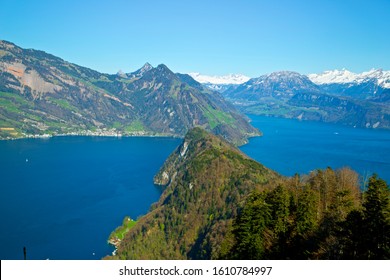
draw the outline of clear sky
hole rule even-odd
[[[211,75],[221,75],[231,73],[240,73],[253,77],[279,70],[291,70],[306,74],[344,68],[357,72],[367,71],[374,67],[390,71],[390,0],[325,0],[321,1],[311,0],[252,0],[233,1],[227,0],[189,1],[183,0],[165,1],[145,0],[109,0],[105,1],[93,0],[37,0],[33,1],[9,0],[0,0],[0,39],[10,41],[24,48],[32,48],[42,50],[60,57],[68,61],[106,73],[115,73],[120,69],[126,72],[134,71],[148,61],[155,66],[163,62],[173,71],[182,73],[195,72]]]

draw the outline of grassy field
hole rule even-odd
[[[109,237],[109,241],[112,241],[123,240],[123,239],[125,235],[130,229],[136,225],[137,221],[132,220],[130,217],[126,216],[123,221],[121,226],[117,227],[110,235]],[[113,242],[109,242],[112,243],[114,243]]]

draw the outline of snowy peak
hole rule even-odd
[[[247,82],[238,86],[227,89],[224,93],[224,95],[231,99],[235,99],[239,100],[244,99],[253,102],[258,102],[265,98],[273,98],[276,100],[287,100],[296,94],[301,93],[320,93],[319,86],[313,83],[307,76],[299,74],[300,73],[289,71],[280,71],[260,76],[260,77],[251,79]]]
[[[309,74],[308,76],[311,81],[317,84],[321,84],[340,83],[350,83],[354,81],[357,75],[347,70],[343,69],[344,70],[340,70],[326,71],[320,74]]]
[[[282,81],[301,80],[307,80],[307,77],[296,72],[290,71],[280,71],[276,72],[272,72],[272,73],[261,76],[258,78],[253,80],[264,80],[266,79],[272,81]]]
[[[272,84],[272,87],[277,87],[281,86],[287,89],[290,88],[296,88],[298,87],[311,88],[313,89],[317,87],[307,76],[299,74],[299,73],[291,71],[278,71],[280,72],[275,72],[261,76],[257,78],[252,79],[246,83],[247,87],[250,87],[254,85],[265,85],[269,88]]]
[[[390,71],[384,71],[380,69],[373,69],[369,71],[357,74],[349,71],[345,69],[340,70],[326,71],[320,74],[309,74],[308,76],[311,81],[319,85],[328,84],[342,84],[353,83],[360,84],[369,81],[375,81],[377,85],[386,88],[390,88]]]
[[[193,72],[188,74],[194,79],[200,83],[205,84],[223,85],[236,84],[241,84],[247,82],[250,78],[244,75],[240,74],[230,74],[222,76],[213,76],[201,75],[203,74]]]

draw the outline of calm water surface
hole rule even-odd
[[[284,175],[290,176],[296,173],[308,173],[314,169],[330,167],[337,168],[348,166],[358,172],[362,176],[366,176],[375,172],[390,184],[390,131],[356,128],[333,124],[277,118],[250,115],[252,125],[262,130],[264,136],[250,139],[249,144],[242,146],[241,150],[251,157],[272,169]]]
[[[157,201],[162,190],[153,185],[153,177],[168,156],[182,140],[169,138],[155,138],[67,137],[55,137],[48,139],[24,139],[12,141],[0,141],[0,216],[1,220],[0,241],[0,259],[23,259],[23,246],[27,246],[27,259],[99,259],[112,252],[113,248],[107,244],[107,239],[111,231],[120,225],[125,215],[129,215],[134,218],[146,213],[152,203]]]

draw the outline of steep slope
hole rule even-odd
[[[339,85],[331,91],[330,86],[316,85],[307,77],[294,72],[288,72],[284,71],[262,76],[251,80],[237,87],[233,87],[223,93],[225,97],[245,113],[264,115],[280,116],[290,118],[296,118],[306,120],[312,120],[339,123],[358,127],[375,128],[390,128],[390,108],[388,104],[388,92],[386,89],[380,90],[376,90],[372,98],[363,98],[363,96],[367,97],[367,92],[361,89],[371,82],[363,82],[359,84],[360,89],[351,87],[342,93]],[[357,89],[359,93],[351,93]],[[345,93],[350,92],[350,95]]]
[[[121,242],[114,258],[125,259],[204,259],[217,258],[223,253],[225,238],[231,227],[232,220],[237,216],[237,212],[240,205],[251,191],[256,188],[264,188],[268,185],[272,185],[280,178],[277,174],[251,159],[222,139],[207,132],[200,128],[195,128],[188,132],[183,142],[170,156],[154,179],[156,184],[163,185],[165,189],[158,203],[154,205],[149,213],[140,219]]]
[[[259,135],[259,131],[251,126],[245,117],[240,114],[219,95],[202,87],[197,86],[193,80],[184,80],[162,64],[154,68],[148,63],[138,70],[132,73],[105,74],[67,62],[59,58],[41,51],[23,49],[5,41],[0,41],[0,138],[12,138],[46,134],[52,135],[63,134],[124,135],[166,135],[183,137],[188,129],[197,125],[221,135],[234,144],[243,144],[249,136]]]

